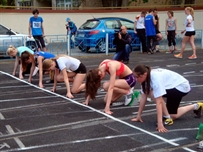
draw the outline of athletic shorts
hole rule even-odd
[[[156,30],[156,34],[157,34],[161,33],[157,28]]]
[[[121,79],[125,79],[128,84],[131,88],[135,86],[136,82],[136,80],[132,72],[131,74],[130,74],[123,78]]]
[[[177,111],[179,106],[182,99],[182,97],[183,97],[189,93],[184,93],[180,91],[175,88],[174,89],[170,89],[166,90],[167,94],[166,94],[162,97],[166,97],[166,106],[168,110],[169,114],[177,114]]]
[[[72,72],[83,74],[86,74],[86,68],[84,64],[82,63],[80,63],[79,67],[77,67],[79,68]]]
[[[195,35],[197,33],[194,31],[186,31],[185,36],[190,36],[188,37]]]
[[[44,39],[42,35],[38,35],[40,36],[33,36],[34,39],[37,39],[36,42],[38,46],[39,49],[40,47],[41,46],[42,46],[43,49],[45,46],[45,44]],[[41,45],[40,45],[40,44],[41,44]]]

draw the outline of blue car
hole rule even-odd
[[[75,36],[75,46],[79,48],[82,52],[88,52],[91,48],[95,48],[97,52],[105,52],[106,46],[106,33],[108,33],[108,49],[112,49],[116,47],[113,43],[116,34],[114,33],[118,32],[121,26],[124,25],[127,27],[128,32],[132,37],[132,41],[131,45],[134,51],[135,49],[139,51],[140,46],[140,42],[138,36],[134,32],[134,22],[130,20],[124,18],[114,17],[108,17],[104,18],[100,18],[88,19],[85,23],[80,26]]]

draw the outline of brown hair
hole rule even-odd
[[[89,95],[91,99],[95,99],[95,97],[97,93],[97,91],[101,84],[101,79],[98,73],[99,71],[99,69],[92,69],[88,71],[86,79],[86,85],[85,83],[86,88],[85,95],[86,99]]]
[[[32,62],[35,62],[34,57],[35,56],[27,51],[24,51],[23,53],[22,51],[21,58],[20,57],[22,65],[22,70],[23,72],[26,71],[28,63],[26,63],[27,59],[28,61],[30,57],[32,60]]]
[[[172,11],[168,11],[168,13],[170,13],[172,17],[174,16],[174,12]]]
[[[143,91],[145,94],[149,94],[150,92],[150,76],[151,68],[148,66],[141,64],[139,65],[138,65],[134,68],[134,72],[139,76],[145,74],[143,73],[147,73],[147,76],[145,81],[141,84],[142,86]]]
[[[49,59],[45,59],[43,62],[43,70],[48,70],[51,66],[54,61],[55,63],[57,59],[61,57],[67,57],[68,59],[68,56],[64,54],[60,54],[54,58]]]
[[[186,7],[185,10],[189,10],[191,15],[194,21],[194,9],[191,7]]]

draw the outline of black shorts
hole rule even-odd
[[[44,49],[45,45],[44,39],[42,35],[38,35],[40,36],[33,36],[34,40],[35,39],[38,46],[39,49],[42,45],[42,49],[43,47]]]
[[[186,31],[185,36],[190,36],[188,37],[195,35],[197,33],[194,31]]]
[[[167,94],[166,94],[162,97],[166,97],[167,101],[166,99],[166,106],[168,110],[169,114],[177,114],[177,111],[180,103],[182,99],[182,97],[183,97],[189,93],[184,93],[180,91],[175,88],[173,89],[166,90]]]
[[[157,34],[161,33],[157,28],[156,30],[156,34]]]
[[[83,74],[86,74],[86,68],[84,64],[82,63],[80,63],[79,67],[77,67],[79,68],[72,72]]]

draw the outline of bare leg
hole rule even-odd
[[[82,84],[82,83],[85,78],[86,74],[81,74],[77,73],[74,79],[73,86],[72,85],[71,92],[73,93],[77,93],[81,91],[85,88],[85,84]]]
[[[189,105],[178,108],[177,114],[170,114],[171,118],[174,120],[180,117],[186,113],[190,111],[194,110],[194,104],[190,105]]]
[[[194,36],[193,34],[190,38],[190,43],[193,51],[193,55],[197,56],[196,55],[196,47],[194,43]]]
[[[185,48],[187,41],[191,38],[188,36],[184,36],[182,41],[182,45],[180,53],[181,57],[182,56],[185,49]]]

